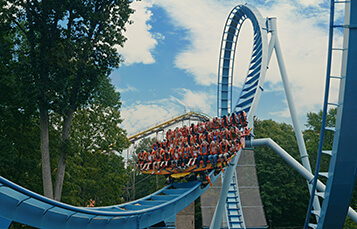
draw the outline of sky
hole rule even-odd
[[[237,5],[248,3],[256,7],[264,17],[277,17],[278,35],[286,67],[291,88],[297,110],[301,128],[305,130],[306,116],[308,112],[318,112],[322,107],[325,79],[327,52],[329,12],[329,0],[250,0],[244,1],[214,0],[142,0],[132,2],[132,7],[136,11],[131,17],[132,23],[127,25],[125,35],[127,40],[123,47],[117,47],[124,61],[120,67],[112,72],[111,79],[116,88],[121,94],[122,107],[121,114],[123,119],[122,128],[126,129],[130,136],[164,121],[189,111],[200,111],[213,117],[217,115],[216,101],[217,97],[218,61],[222,34],[226,20],[231,10]],[[275,55],[273,54],[265,80],[263,92],[255,115],[261,120],[269,119],[292,124]],[[246,20],[243,25],[239,38],[235,66],[233,95],[235,103],[246,75],[252,47],[252,30],[250,22]],[[340,44],[342,40],[342,34],[336,33],[334,37],[336,44]],[[338,72],[339,61],[337,57],[333,64],[333,71]],[[337,90],[338,85],[332,85],[331,90]],[[341,14],[337,14],[336,20],[341,20]]]

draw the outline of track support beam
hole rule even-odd
[[[294,129],[303,166],[311,173],[312,173],[311,167],[306,148],[302,133],[299,122],[297,116],[296,108],[292,93],[290,88],[287,71],[285,65],[282,52],[279,41],[277,33],[277,18],[268,18],[267,21],[269,31],[272,35],[271,40],[269,46],[269,51],[274,48],[276,55],[280,72],[289,109],[290,114],[293,124]],[[317,197],[314,197],[313,207],[315,211],[320,211],[321,207]],[[312,184],[308,183],[309,194],[311,194]],[[316,215],[317,221],[319,216]],[[271,56],[268,56],[269,61]],[[268,53],[271,55],[272,52]]]
[[[248,147],[267,146],[273,150],[280,156],[281,156],[284,161],[294,169],[302,176],[306,179],[308,183],[312,182],[314,178],[314,175],[305,168],[288,153],[275,142],[271,139],[269,138],[265,138],[267,139],[255,139],[251,141],[246,143],[247,148]],[[355,210],[350,207],[349,207],[348,212],[348,216],[357,223],[357,214]],[[326,187],[322,182],[318,180],[316,186],[317,190],[320,192],[324,192]]]

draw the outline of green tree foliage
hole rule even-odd
[[[94,200],[95,206],[104,206],[118,204],[123,202],[124,189],[128,180],[128,177],[125,171],[123,158],[114,151],[98,151],[92,152],[84,151],[68,157],[68,168],[66,173],[66,177],[64,185],[63,202],[79,206],[87,206],[90,204],[90,200]]]
[[[281,227],[290,226],[298,226],[303,225],[306,214],[306,210],[309,199],[309,195],[306,181],[294,170],[283,161],[284,160],[268,147],[257,147],[254,149],[255,153],[257,171],[262,201],[263,201],[266,218],[269,221],[275,226]],[[255,138],[271,138],[293,157],[300,162],[298,149],[293,128],[289,125],[284,123],[277,123],[271,120],[255,120],[254,125]]]
[[[319,145],[321,125],[322,121],[322,110],[317,113],[310,112],[306,115],[308,119],[306,124],[307,130],[304,131],[304,137],[306,144],[307,151],[310,157],[312,169],[314,170],[316,162],[317,154]],[[328,113],[326,120],[326,127],[335,127],[337,109],[331,109]],[[323,150],[331,150],[333,142],[333,132],[329,131],[325,131],[324,145]],[[321,171],[327,171],[329,164],[329,157],[323,155],[320,168]]]
[[[82,206],[88,205],[89,200],[94,200],[96,206],[111,205],[121,203],[123,199],[124,190],[129,178],[125,168],[123,158],[119,153],[129,146],[125,131],[118,126],[122,121],[120,118],[120,112],[119,93],[113,91],[115,89],[108,86],[112,90],[112,95],[104,101],[102,96],[96,98],[100,101],[76,112],[74,116],[69,146],[73,154],[68,156],[66,179],[64,186],[64,192],[63,201],[72,204]],[[102,91],[109,92],[108,88]],[[111,95],[107,93],[107,96]]]
[[[304,133],[304,137],[306,140],[306,145],[308,153],[309,153],[313,170],[315,166],[319,143],[322,118],[322,110],[317,113],[308,113],[307,116],[308,118],[306,126],[308,128]],[[326,122],[326,127],[335,127],[336,117],[337,113],[337,109],[330,109],[327,115]],[[333,132],[329,131],[325,131],[325,136],[323,150],[332,150],[333,138],[334,137]],[[320,171],[328,171],[330,160],[330,156],[323,155],[321,162]],[[353,209],[357,209],[357,190],[355,184],[355,188],[352,197],[350,205]],[[354,229],[352,228],[357,228],[357,223],[351,220],[348,216],[345,223],[345,228]],[[325,181],[326,179],[319,177],[319,179]]]
[[[290,227],[303,225],[306,214],[309,198],[306,181],[282,160],[277,154],[266,147],[255,147],[255,152],[257,171],[262,199],[267,220],[272,222],[275,227]],[[271,120],[255,120],[255,138],[271,138],[299,162],[299,154],[293,129],[290,125],[277,123]],[[307,129],[303,132],[307,150],[313,171],[316,163],[316,157],[318,149],[322,116],[322,111],[315,113],[312,112],[307,114]],[[332,109],[328,113],[326,126],[335,127],[337,109]],[[325,132],[324,150],[332,149],[333,137],[332,132]],[[329,164],[329,157],[322,157],[321,171],[327,171]],[[345,225],[345,228],[357,228],[357,224],[347,217]],[[351,205],[353,208],[357,207],[357,193],[355,190],[352,196]]]
[[[55,199],[60,200],[62,191],[62,187],[65,171],[67,150],[71,148],[67,146],[74,112],[81,106],[90,104],[97,91],[107,79],[112,69],[118,67],[121,60],[114,46],[123,45],[125,40],[122,33],[132,11],[129,7],[130,0],[104,1],[93,0],[89,1],[78,0],[74,1],[61,0],[57,1],[42,1],[32,0],[28,1],[2,0],[0,4],[0,11],[2,26],[8,26],[10,30],[16,30],[16,38],[13,43],[8,42],[13,49],[12,61],[17,65],[16,69],[23,69],[20,75],[24,78],[28,86],[25,91],[32,94],[29,98],[34,98],[35,107],[39,109],[41,139],[42,171],[44,186],[44,195],[53,198],[53,193],[50,157],[49,127],[49,113],[54,112],[60,115],[63,120],[61,131],[60,156],[58,162],[54,192]]]
[[[27,81],[22,77],[27,71],[25,67],[26,63],[19,64],[16,60],[20,60],[24,57],[16,52],[21,44],[21,40],[18,35],[18,31],[11,27],[11,23],[6,20],[5,14],[0,14],[0,175],[26,187],[36,191],[41,191],[40,180],[40,173],[41,169],[39,161],[40,157],[38,144],[39,138],[39,126],[37,120],[37,115],[34,104],[34,97],[27,89],[31,88]],[[6,3],[0,0],[0,8]]]

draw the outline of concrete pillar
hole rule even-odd
[[[260,196],[259,186],[257,177],[256,172],[256,168],[254,154],[253,150],[244,149],[241,154],[236,168],[239,190],[240,197],[245,224],[247,228],[266,228],[267,224],[264,213],[263,206]],[[202,224],[203,228],[208,228],[210,225],[218,200],[220,195],[222,183],[219,177],[210,188],[203,194],[201,196]],[[221,228],[227,228],[226,216],[224,214],[221,226]]]
[[[267,224],[263,208],[263,205],[260,197],[260,193],[258,181],[256,172],[256,168],[254,154],[254,150],[243,150],[242,152],[236,169],[238,182],[239,191],[245,224],[247,228],[262,228],[267,227]]]
[[[181,211],[176,215],[176,220],[175,225],[177,229],[194,229],[195,227],[195,204],[194,202],[192,203]]]

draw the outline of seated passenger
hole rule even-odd
[[[216,142],[220,142],[221,141],[220,132],[218,129],[213,131],[212,132],[212,140]]]
[[[238,124],[238,118],[235,112],[233,112],[230,117],[230,120],[231,126],[238,126],[239,122]]]
[[[209,154],[208,158],[211,163],[212,167],[216,167],[217,166],[218,154],[216,143],[215,141],[211,141],[209,148],[210,146],[210,156]]]
[[[188,128],[185,124],[182,129],[182,134],[185,138],[186,137],[188,136],[190,131],[189,126]]]
[[[214,117],[213,120],[213,128],[216,129],[220,129],[221,125],[220,119],[218,117]]]
[[[182,153],[183,158],[182,165],[185,170],[187,168],[187,164],[189,160],[189,155],[190,151],[189,153],[190,148],[188,144],[186,143],[185,142]]]
[[[137,171],[141,171],[142,170],[143,162],[144,164],[143,154],[144,150],[142,150],[138,153],[137,158]]]
[[[199,139],[198,143],[201,144],[202,144],[203,141],[206,140],[206,135],[202,133],[203,134],[200,134],[198,139]]]
[[[229,150],[228,141],[225,139],[223,139],[220,144],[220,153],[219,157],[222,163],[222,165],[227,165],[228,155],[229,157],[228,148]]]
[[[152,168],[153,168],[152,174],[156,171],[154,170],[159,168],[159,165],[161,161],[161,156],[159,152],[161,148],[157,148],[159,149],[155,151],[155,149],[152,153],[153,159],[153,163],[151,164],[153,164]]]
[[[161,148],[159,152],[160,156],[161,160],[160,158],[161,163],[159,163],[158,168],[159,166],[159,171],[163,168],[163,164],[164,165],[166,161],[165,158],[166,158],[165,155],[166,151],[165,148]]]
[[[181,169],[183,165],[184,157],[184,148],[183,146],[179,146],[178,151],[179,158],[178,159],[178,168]]]
[[[149,168],[150,170],[150,165],[152,164],[154,160],[153,159],[153,151],[151,148],[147,154],[147,162],[143,169],[147,171]]]
[[[242,111],[239,112],[238,115],[239,120],[240,124],[242,127],[246,127],[247,125],[246,112],[242,110]]]
[[[197,142],[198,144],[196,135],[192,135],[191,137],[190,135],[189,141],[191,146],[194,146]]]
[[[195,124],[193,122],[190,127],[190,134],[193,136],[197,134],[197,128]]]
[[[213,122],[212,120],[205,122],[205,125],[206,131],[210,132],[214,129]]]
[[[239,136],[238,129],[236,126],[232,126],[229,131],[230,131],[231,138],[232,140],[236,140]]]
[[[223,140],[224,139],[230,140],[232,137],[230,131],[229,132],[228,128],[224,128],[221,132],[221,136]]]
[[[200,145],[200,149],[199,156],[198,156],[196,168],[198,168],[200,165],[200,160],[203,160],[204,164],[203,168],[206,168],[207,164],[208,154],[208,145],[207,141],[203,140],[203,141]]]
[[[199,146],[196,142],[192,147],[190,153],[191,151],[191,157],[187,165],[190,166],[196,165],[195,164],[195,163],[199,153]]]
[[[158,150],[159,144],[158,140],[155,140],[153,144],[152,143],[152,148],[154,151]]]
[[[173,150],[173,162],[175,163],[173,163],[176,167],[177,168],[179,164],[178,165],[180,157],[179,156],[179,146],[176,146]]]
[[[200,135],[201,134],[205,131],[205,126],[203,122],[199,121],[197,125],[197,131]]]
[[[221,120],[221,127],[224,128],[228,128],[230,125],[228,117],[225,115],[224,114]]]
[[[169,151],[170,151],[170,148],[166,148],[165,150],[164,157],[164,164],[162,168],[166,169],[168,166],[168,164],[171,160],[171,155]]]
[[[161,143],[161,147],[164,149],[166,149],[168,145],[168,143],[166,139],[164,139]]]

